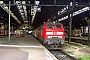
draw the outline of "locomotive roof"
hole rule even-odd
[[[51,22],[46,22],[46,23],[51,24],[54,23],[52,24],[57,23],[62,24],[59,22],[53,22],[49,21]]]

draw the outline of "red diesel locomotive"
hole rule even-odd
[[[38,28],[36,30],[35,35],[42,43],[47,49],[61,49],[64,44],[65,37],[63,24],[56,22],[48,22],[42,25]]]

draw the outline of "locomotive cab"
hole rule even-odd
[[[65,37],[63,24],[59,23],[55,22],[57,23],[48,22],[44,24],[39,27],[36,31],[36,36],[40,41],[41,42],[42,42],[44,46],[48,49],[61,49],[64,44],[64,41]]]
[[[44,41],[43,39],[44,45],[47,47],[45,48],[52,49],[61,49],[64,44],[64,37],[65,39],[64,33],[64,29],[62,24],[60,23],[49,23],[45,25],[45,28],[44,33],[45,31],[43,38],[44,36]]]

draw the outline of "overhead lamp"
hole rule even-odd
[[[29,22],[27,21],[23,21],[27,23]]]
[[[70,2],[70,6],[74,5],[72,4],[74,3]]]
[[[60,15],[60,11],[58,11],[58,15]]]
[[[23,5],[19,5],[17,6],[20,13],[24,21],[26,19],[27,21],[27,15],[26,6],[22,4],[27,4],[26,3],[25,1],[17,1],[19,2],[15,1],[18,3],[19,3]]]
[[[30,4],[30,1],[27,2]]]
[[[3,4],[5,2],[1,1],[0,0],[0,4]]]
[[[68,5],[62,9],[59,11],[58,10],[58,15],[60,15],[64,13],[68,10]]]
[[[76,2],[76,7],[78,4],[78,2]]]
[[[35,1],[35,4],[38,5],[39,5],[40,1]]]
[[[25,14],[26,12],[26,10],[24,9]]]
[[[77,15],[89,10],[89,7],[84,7],[86,8],[83,8],[73,13],[73,16]],[[57,21],[61,21],[69,18],[68,17],[68,16],[66,16],[62,18]]]
[[[68,9],[68,5],[67,4],[66,9]]]
[[[5,5],[4,9],[8,10],[8,7],[6,6]]]
[[[89,10],[89,7],[85,7],[85,8],[79,10],[73,13],[73,16],[77,15],[84,12]]]
[[[26,4],[26,2],[24,1],[22,1],[22,4]]]
[[[21,9],[18,11],[23,12],[23,10]]]
[[[15,18],[16,20],[18,19],[16,18]]]
[[[36,11],[39,12],[41,12],[41,7],[39,7],[41,6],[37,7]]]
[[[22,8],[21,4],[19,7],[18,5],[18,9],[22,9]]]
[[[2,1],[0,1],[0,4],[2,5],[0,5],[2,9],[4,9],[9,15],[9,10],[5,3]],[[12,12],[11,10],[10,12],[11,16],[20,24],[22,23],[17,19],[15,18],[17,18]]]
[[[21,4],[21,2],[20,1],[16,1],[16,4]]]
[[[11,12],[10,14],[14,17],[15,17],[13,13]]]
[[[54,22],[53,22],[54,24],[56,23]]]
[[[23,6],[24,9],[26,9],[26,6]]]

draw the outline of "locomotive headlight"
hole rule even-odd
[[[52,38],[52,36],[48,36],[48,38]]]
[[[58,36],[58,38],[62,38],[62,36]]]

